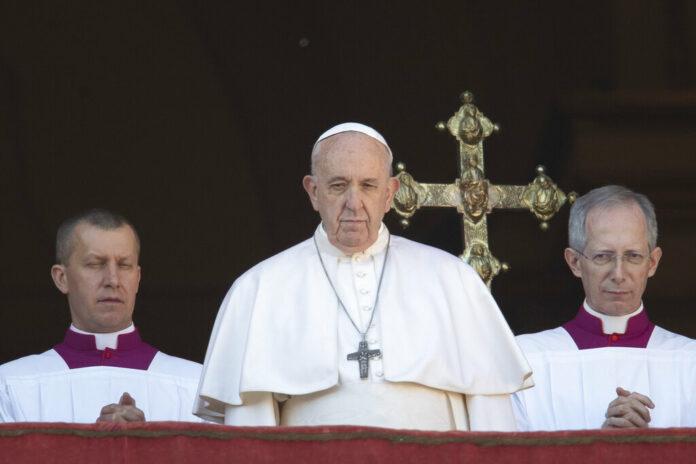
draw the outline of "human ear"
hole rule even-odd
[[[319,211],[318,205],[317,190],[317,185],[315,177],[310,175],[306,175],[303,179],[302,183],[304,188],[308,195],[313,207],[315,211]]]
[[[139,290],[139,285],[141,277],[141,268],[138,264],[137,269],[137,283],[136,294]]]
[[[66,270],[65,266],[61,264],[56,264],[51,267],[51,275],[55,285],[63,294],[67,294],[69,288]]]
[[[650,266],[648,274],[648,277],[652,277],[655,273],[662,255],[662,251],[660,247],[656,247],[651,251],[649,256],[650,260]]]
[[[387,192],[387,197],[385,207],[385,213],[389,211],[391,207],[394,195],[396,194],[399,189],[400,185],[400,180],[396,177],[391,177],[388,179]]]
[[[566,248],[564,251],[564,257],[573,275],[579,278],[582,277],[581,269],[579,264],[580,256],[578,252],[571,248]]]

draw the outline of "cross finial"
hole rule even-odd
[[[485,178],[484,167],[483,140],[493,133],[500,131],[500,126],[491,122],[473,103],[474,99],[472,92],[466,91],[459,96],[463,104],[447,122],[438,122],[435,127],[442,132],[446,129],[459,141],[459,177],[451,184],[425,184],[417,182],[406,170],[404,163],[397,163],[398,174],[401,184],[391,206],[402,218],[402,226],[408,227],[410,219],[420,207],[455,207],[462,216],[464,251],[461,257],[475,268],[489,288],[492,280],[501,270],[506,271],[510,267],[493,256],[489,248],[486,216],[494,209],[529,209],[540,221],[541,230],[548,230],[548,221],[566,201],[566,196],[546,174],[543,166],[537,166],[537,177],[529,185],[495,185]],[[570,203],[574,201],[576,194],[572,191],[568,197]]]

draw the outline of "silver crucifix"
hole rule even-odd
[[[369,360],[376,357],[381,356],[381,350],[379,349],[369,350],[367,341],[363,339],[360,341],[358,351],[351,353],[347,355],[347,360],[356,360],[359,362],[360,378],[364,379],[368,377]]]

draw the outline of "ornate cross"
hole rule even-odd
[[[351,353],[347,355],[347,360],[357,360],[359,363],[360,378],[364,379],[368,377],[368,371],[369,359],[375,358],[381,355],[381,350],[377,349],[373,350],[368,349],[368,343],[364,339],[359,342],[359,347],[357,352]]]
[[[494,185],[484,177],[483,140],[492,133],[499,131],[499,127],[491,121],[473,105],[473,95],[468,91],[461,94],[462,107],[446,122],[439,122],[436,127],[443,132],[446,128],[459,141],[459,165],[460,177],[451,184],[424,184],[417,182],[406,172],[404,163],[397,164],[401,185],[393,201],[392,208],[404,218],[401,222],[404,227],[409,226],[409,220],[420,207],[456,207],[458,212],[462,214],[464,252],[460,257],[473,266],[490,289],[492,279],[502,270],[508,270],[510,265],[501,262],[491,254],[489,247],[486,215],[491,213],[493,209],[529,209],[541,222],[541,230],[549,229],[547,221],[559,210],[566,200],[566,196],[545,173],[544,166],[537,166],[537,177],[529,185]],[[567,196],[570,203],[575,200],[576,194],[572,192]]]

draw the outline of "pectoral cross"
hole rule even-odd
[[[381,350],[377,349],[373,350],[368,349],[368,345],[367,341],[363,338],[359,343],[358,351],[351,353],[347,355],[347,360],[357,360],[359,363],[360,378],[364,379],[368,377],[369,361],[370,359],[375,358],[381,355]]]
[[[435,126],[443,132],[446,128],[459,141],[459,165],[460,177],[451,184],[423,184],[416,182],[406,170],[403,162],[397,165],[401,186],[394,198],[392,208],[403,217],[401,222],[404,227],[409,226],[409,220],[420,207],[455,207],[462,216],[464,251],[460,257],[474,267],[490,290],[492,279],[502,270],[507,271],[510,267],[493,256],[489,249],[486,217],[495,209],[529,209],[541,222],[540,226],[542,230],[548,229],[548,220],[559,210],[566,200],[566,196],[545,173],[544,166],[537,166],[537,177],[529,185],[493,185],[484,175],[483,140],[492,133],[499,131],[499,127],[491,121],[473,105],[473,95],[467,91],[461,95],[462,106],[446,123],[440,122]],[[577,195],[572,191],[567,198],[571,204]]]

